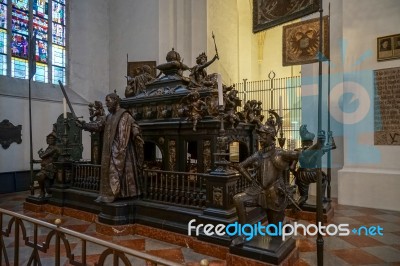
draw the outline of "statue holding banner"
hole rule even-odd
[[[318,156],[321,156],[328,151],[336,148],[335,144],[332,137],[329,139],[327,144],[325,146],[325,139],[326,139],[324,131],[320,132],[317,143],[316,142],[313,146],[313,142],[315,135],[307,130],[307,125],[301,125],[299,130],[302,144],[302,148],[300,150],[302,152],[298,160],[294,161],[291,167],[291,170],[294,175],[296,179],[295,183],[297,185],[300,196],[297,202],[300,207],[305,204],[308,198],[309,184],[317,182],[318,170],[317,166]],[[324,196],[327,185],[327,176],[325,172],[321,171],[322,179],[322,190]],[[297,162],[299,163],[299,167],[296,169],[295,167]],[[329,137],[332,134],[329,132]]]
[[[216,59],[220,59],[219,58],[217,53],[210,61],[207,61],[207,56],[203,51],[196,59],[196,65],[190,69],[191,73],[189,76],[190,78],[191,83],[190,83],[189,87],[200,87],[204,86],[206,87],[210,87],[217,83],[215,77],[213,81],[213,75],[208,75],[206,70],[205,68],[212,64]]]

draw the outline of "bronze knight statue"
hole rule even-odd
[[[327,144],[325,146],[325,132],[320,132],[317,143],[316,142],[313,146],[313,142],[315,135],[307,130],[307,125],[302,125],[299,130],[302,144],[302,148],[299,150],[303,152],[298,159],[299,166],[296,170],[295,167],[298,160],[294,161],[291,167],[291,170],[297,180],[295,182],[298,187],[300,197],[298,201],[298,205],[301,206],[305,204],[308,198],[309,184],[317,182],[317,175],[318,171],[317,166],[318,156],[322,156],[326,152],[332,149],[335,149],[336,147],[332,138],[329,139]],[[327,183],[327,177],[326,173],[322,171],[322,178],[323,194],[325,194]],[[322,150],[322,154],[319,153],[319,150]],[[331,136],[331,132],[328,132],[329,136]]]
[[[297,159],[300,153],[299,151],[288,151],[275,147],[275,141],[277,133],[276,124],[271,117],[264,126],[262,125],[256,129],[260,141],[261,149],[239,164],[237,170],[253,184],[243,192],[234,196],[234,201],[237,212],[239,223],[244,224],[249,222],[246,211],[246,207],[253,207],[258,206],[263,208],[267,214],[268,223],[278,225],[278,223],[284,221],[285,213],[285,209],[288,205],[288,202],[291,197],[288,193],[288,189],[284,181],[284,170],[288,169],[292,161]],[[254,168],[257,172],[260,181],[250,175],[249,168]],[[233,241],[233,244],[239,244],[243,242],[244,238],[238,238]],[[278,117],[274,111],[269,111],[272,113]]]
[[[284,171],[289,169],[293,161],[297,161],[302,154],[321,146],[315,146],[307,148],[303,150],[284,150],[275,146],[275,142],[277,133],[277,128],[281,128],[281,118],[273,111],[269,111],[271,115],[265,124],[261,124],[256,130],[260,140],[261,149],[246,159],[237,166],[233,166],[253,184],[244,191],[234,196],[234,202],[236,209],[239,223],[244,224],[249,223],[246,211],[246,207],[260,207],[264,209],[267,217],[268,223],[277,225],[284,222],[286,208],[290,203],[295,206],[298,207],[292,196],[292,189],[285,182]],[[244,238],[240,237],[233,240],[234,245],[240,244],[244,242]],[[324,135],[320,134],[318,138],[318,143],[324,143],[325,139]],[[251,175],[249,169],[253,169],[257,172],[258,178]]]
[[[50,194],[48,188],[50,184],[46,184],[53,180],[56,172],[56,168],[54,164],[57,160],[60,154],[60,150],[56,145],[56,140],[57,138],[55,132],[51,132],[46,138],[46,143],[47,141],[48,146],[44,152],[42,148],[38,152],[41,161],[37,161],[41,163],[41,169],[38,174],[37,172],[36,179],[38,182],[40,190],[39,198],[43,198]]]

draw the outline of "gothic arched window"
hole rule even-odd
[[[36,67],[36,74],[32,79],[39,82],[58,84],[59,79],[65,84],[66,80],[66,5],[68,0],[0,0],[0,75],[23,79],[29,79],[29,58],[34,59]],[[30,44],[35,41],[35,56],[29,57],[29,50]]]

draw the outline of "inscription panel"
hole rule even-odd
[[[400,145],[400,67],[395,68],[375,70],[374,72],[375,82],[375,100],[374,125],[375,129],[374,140],[374,145]]]

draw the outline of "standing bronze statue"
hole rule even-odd
[[[319,133],[318,140],[314,145],[313,142],[315,135],[307,130],[307,125],[302,125],[299,130],[302,144],[302,148],[300,149],[302,152],[298,159],[299,167],[296,169],[295,167],[297,160],[292,163],[291,170],[294,175],[296,179],[295,183],[297,185],[300,196],[297,202],[300,207],[305,204],[308,198],[309,186],[312,183],[316,183],[318,171],[317,167],[318,157],[321,156],[328,151],[336,148],[333,139],[328,139],[328,143],[325,145],[326,136],[324,131]],[[326,173],[322,171],[322,187],[323,195],[325,195],[325,191],[327,186],[327,177]],[[322,153],[319,151],[322,150]]]
[[[208,75],[206,70],[205,68],[212,64],[216,59],[219,59],[218,54],[215,55],[212,60],[208,61],[207,60],[207,56],[203,51],[196,59],[196,65],[190,69],[191,73],[189,76],[191,81],[189,87],[204,87],[202,86],[208,87],[212,86],[217,83],[216,82],[216,77],[213,81],[211,75]]]
[[[36,179],[39,185],[40,191],[39,198],[43,198],[49,195],[50,193],[48,189],[50,185],[49,183],[53,181],[57,170],[55,164],[53,163],[57,161],[60,154],[60,149],[56,145],[56,140],[57,138],[55,132],[51,132],[46,138],[46,143],[47,141],[48,146],[44,152],[42,148],[38,152],[41,161],[36,161],[41,163],[41,169],[37,175],[36,174]]]
[[[91,135],[91,160],[93,164],[100,164],[101,162],[102,147],[103,139],[103,131],[99,132],[93,132],[92,130]],[[90,103],[89,106],[90,121],[96,121],[96,123],[105,123],[106,116],[105,113],[102,102],[98,101],[93,102],[95,103]]]
[[[117,94],[111,93],[106,96],[106,103],[109,113],[105,120],[94,121],[87,123],[83,121],[78,121],[78,126],[90,131],[104,131],[101,165],[100,194],[96,201],[108,203],[112,202],[118,198],[126,198],[140,195],[140,184],[143,161],[143,142],[139,126],[128,111],[120,107],[120,99]]]

